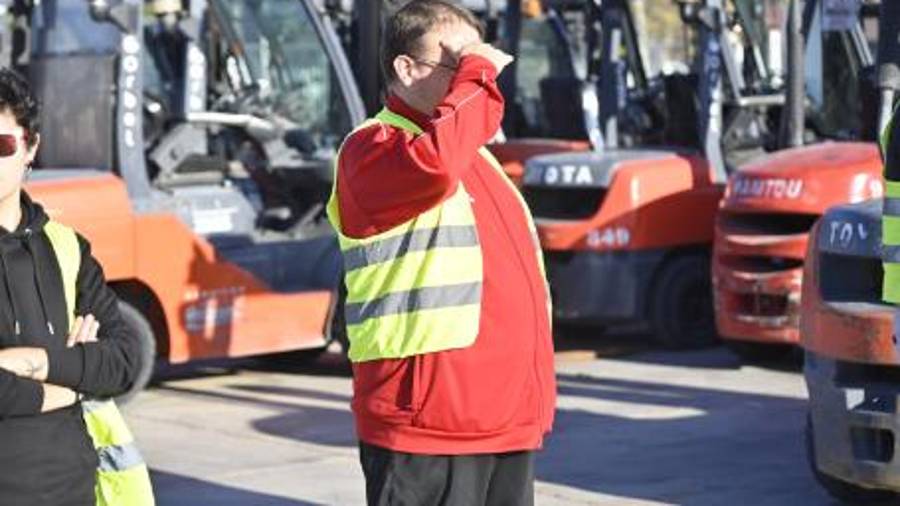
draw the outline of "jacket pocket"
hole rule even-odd
[[[451,433],[494,433],[520,426],[536,424],[539,418],[539,397],[531,361],[517,360],[480,360],[472,354],[448,353],[422,356],[416,368],[415,401],[415,414],[412,425],[420,428]]]
[[[354,412],[363,417],[378,420],[383,423],[407,425],[411,424],[414,414],[414,406],[419,403],[418,394],[413,384],[417,377],[416,357],[359,363],[354,365],[354,396],[352,402]]]

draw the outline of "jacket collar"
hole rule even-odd
[[[425,130],[431,120],[429,116],[414,108],[408,104],[395,94],[390,94],[387,99],[386,104],[387,109],[415,123],[420,129]]]

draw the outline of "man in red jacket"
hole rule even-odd
[[[552,426],[556,394],[548,292],[533,224],[525,203],[483,146],[499,131],[504,106],[495,78],[513,58],[483,42],[481,25],[468,11],[442,0],[417,0],[397,12],[387,23],[381,59],[390,94],[384,111],[349,135],[339,153],[334,191],[328,215],[338,231],[344,255],[348,329],[354,372],[354,410],[369,504],[507,504],[533,504],[534,455]]]

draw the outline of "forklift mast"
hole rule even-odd
[[[713,171],[714,181],[724,183],[728,179],[722,147],[723,107],[724,100],[722,64],[726,64],[727,70],[733,70],[726,60],[730,55],[727,42],[724,38],[724,28],[726,24],[725,13],[722,0],[706,0],[696,15],[700,28],[698,59],[699,85],[699,100],[698,129],[704,153]],[[732,85],[736,85],[737,72],[730,73]],[[689,7],[682,3],[683,14]]]
[[[787,74],[786,105],[783,115],[782,126],[782,145],[786,147],[797,147],[803,145],[804,141],[805,122],[806,80],[804,53],[805,45],[803,39],[800,0],[790,0],[787,30],[788,49],[787,56],[787,68],[790,69]]]
[[[697,76],[658,76],[652,79],[646,75],[640,44],[629,2],[622,0],[592,1],[594,17],[591,47],[600,47],[599,51],[591,49],[589,80],[599,87],[599,122],[603,134],[601,146],[595,143],[595,150],[614,149],[630,145],[623,142],[621,122],[630,115],[629,107],[636,101],[648,106],[659,82],[668,87],[693,89],[698,105],[695,114],[686,114],[690,108],[679,112],[686,116],[677,121],[695,121],[696,141],[682,131],[676,144],[694,145],[705,153],[713,168],[716,182],[724,183],[727,178],[726,155],[723,151],[726,133],[734,135],[736,130],[725,132],[726,118],[740,117],[739,113],[726,113],[726,108],[731,111],[762,109],[784,102],[784,95],[773,90],[774,81],[768,63],[763,56],[762,39],[757,26],[762,7],[751,7],[737,0],[730,11],[723,0],[676,0],[684,26],[694,31],[694,57],[692,73]],[[729,38],[729,11],[745,39],[752,65],[744,61],[744,68],[740,68]],[[762,120],[747,112],[745,124]],[[760,131],[759,127],[748,131]]]
[[[648,85],[632,12],[628,0],[612,0],[608,1],[592,0],[589,35],[589,48],[595,47],[599,41],[599,51],[589,49],[589,84],[599,83],[599,123],[603,136],[593,142],[595,152],[606,148],[613,149],[620,147],[618,127],[620,116],[624,113],[628,99],[628,85],[627,76],[630,71],[634,81],[634,86],[638,89],[645,90]],[[617,49],[625,46],[624,54]]]

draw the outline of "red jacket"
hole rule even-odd
[[[552,343],[545,284],[538,262],[534,239],[513,187],[476,152],[499,130],[504,101],[496,85],[496,69],[484,58],[473,56],[464,58],[445,99],[430,118],[415,110],[396,97],[389,98],[387,108],[417,123],[426,133],[416,136],[388,125],[375,125],[356,132],[345,141],[338,164],[338,198],[343,233],[352,237],[367,237],[394,227],[441,203],[453,193],[460,180],[471,197],[484,260],[484,278],[480,327],[476,342],[467,348],[395,359],[355,363],[353,406],[359,439],[368,443],[398,451],[425,454],[472,454],[537,449],[553,423],[556,393]]]

